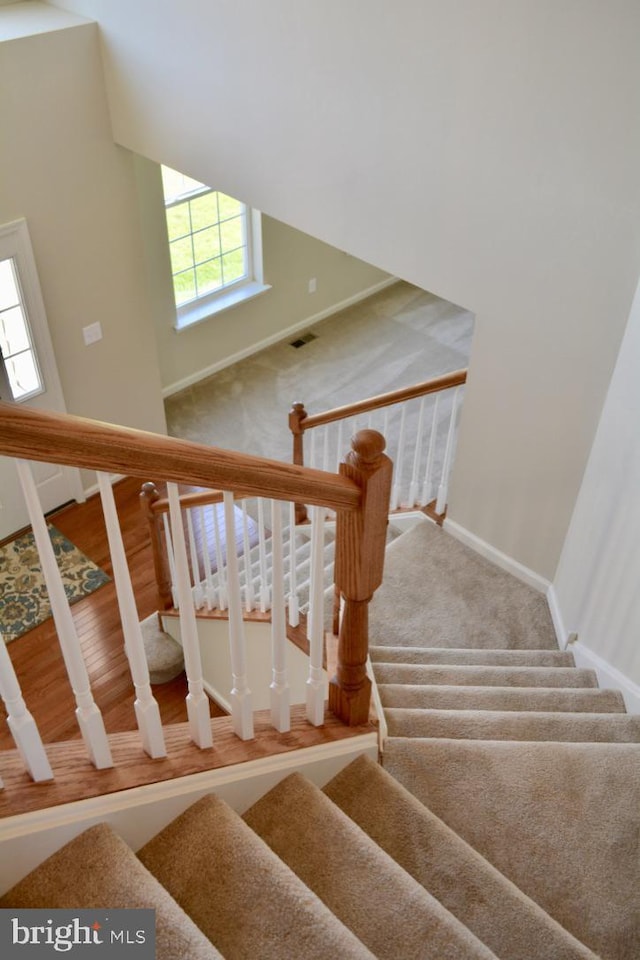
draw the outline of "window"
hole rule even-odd
[[[269,289],[263,284],[260,239],[260,215],[240,201],[163,165],[162,175],[172,276],[178,328],[197,322]]]
[[[6,393],[7,387],[13,401],[22,401],[43,392],[44,388],[39,369],[18,276],[15,258],[11,257],[0,260],[0,365],[4,368],[0,373],[0,394]]]

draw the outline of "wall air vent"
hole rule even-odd
[[[300,337],[290,343],[290,347],[291,346],[297,349],[314,340],[317,339],[317,335],[309,332],[304,334]]]

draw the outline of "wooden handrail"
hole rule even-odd
[[[294,403],[291,416],[295,416],[297,428],[293,433],[298,435],[309,429],[339,420],[355,416],[422,396],[441,391],[464,384],[467,378],[467,369],[461,369],[408,387],[402,388],[313,415],[307,415],[301,403]]]
[[[65,414],[53,413],[0,402],[0,455],[136,476],[151,476],[159,480],[241,492],[246,496],[257,496],[304,502],[337,510],[353,511],[359,508],[362,495],[358,484],[342,476],[142,431]]]

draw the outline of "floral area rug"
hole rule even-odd
[[[30,531],[0,548],[0,634],[6,643],[19,637],[51,616],[51,608],[33,535]],[[109,577],[53,526],[49,526],[48,530],[69,602],[73,603],[110,581]]]

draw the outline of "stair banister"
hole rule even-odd
[[[234,491],[225,495],[227,513],[231,513],[233,495],[269,497],[276,500],[300,501],[338,513],[338,585],[345,600],[345,613],[340,633],[337,672],[330,685],[330,704],[334,713],[348,725],[367,723],[370,685],[364,669],[367,655],[366,605],[381,579],[392,463],[383,453],[385,442],[381,434],[365,429],[353,439],[353,449],[337,475],[315,470],[68,415],[32,409],[0,402],[0,455],[94,469],[106,473],[155,476],[164,482]],[[240,700],[249,701],[244,685],[243,652],[240,645],[235,672],[239,682]],[[106,743],[103,757],[96,758],[99,768],[111,764]],[[197,668],[194,677],[196,699],[201,690]],[[239,735],[244,738],[251,735],[248,721]],[[206,738],[201,732],[193,738],[204,747]],[[174,523],[173,537],[179,536],[180,524]],[[186,605],[186,596],[180,599],[180,606]],[[84,707],[85,683],[81,684]]]
[[[362,509],[355,513],[337,512],[335,582],[345,602],[339,630],[337,671],[329,686],[329,705],[331,710],[351,725],[366,723],[368,718],[371,682],[367,674],[368,638],[368,606],[373,594],[382,581],[392,475],[392,461],[384,454],[385,438],[375,430],[362,430],[353,438],[351,451],[340,466],[341,475],[357,483],[362,492]]]

